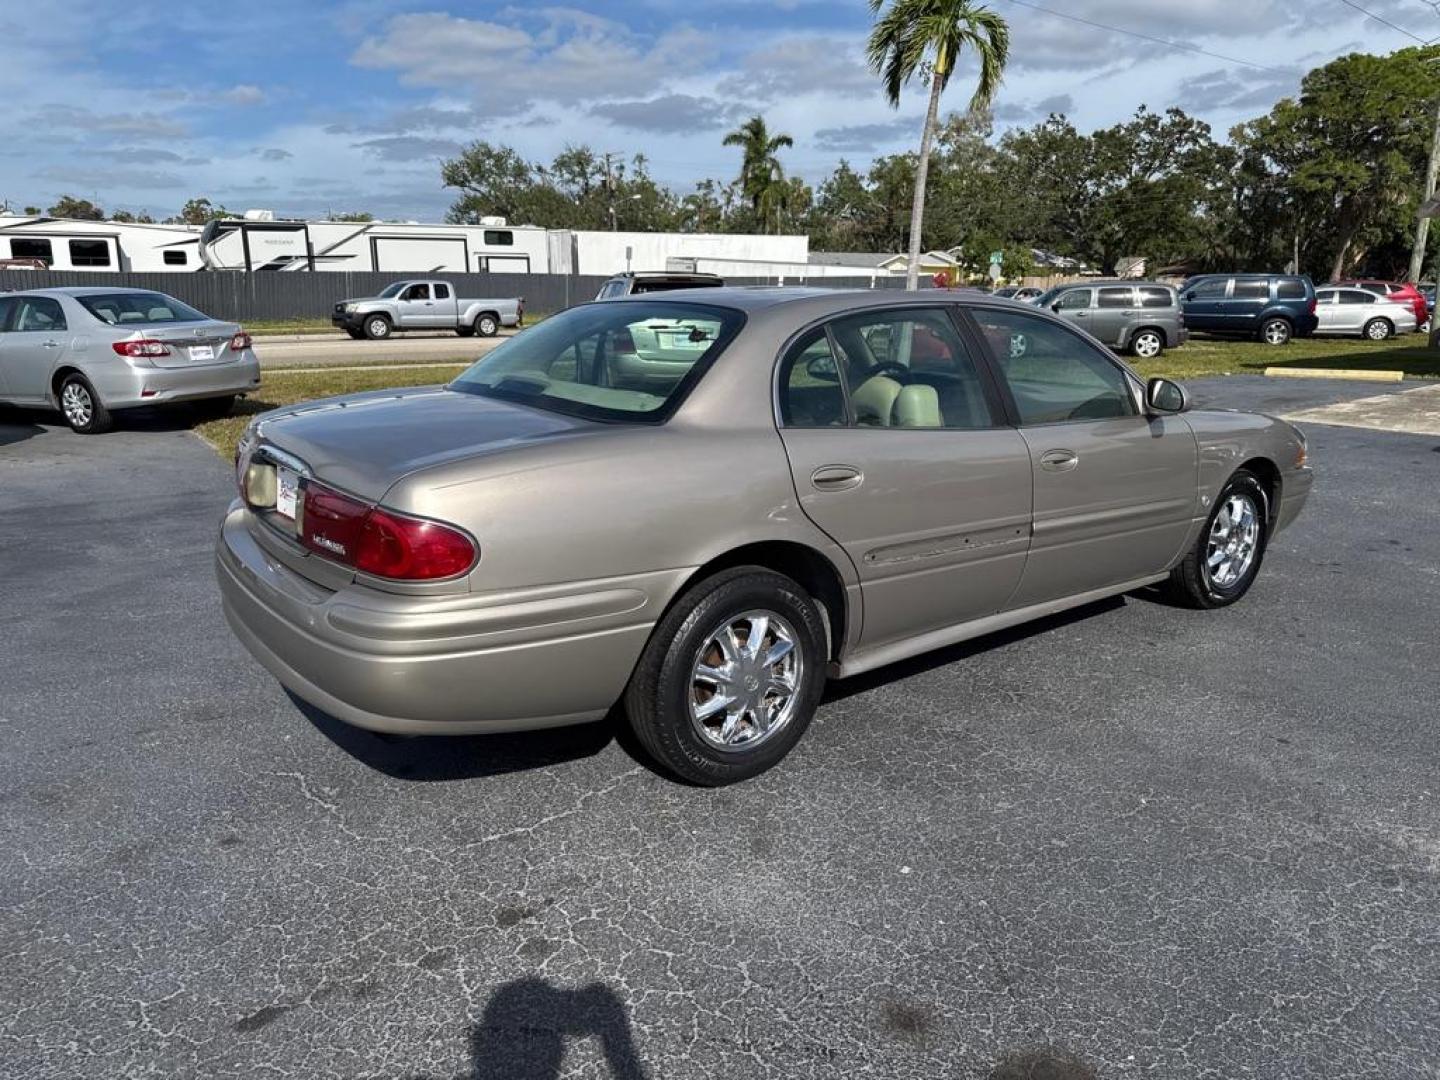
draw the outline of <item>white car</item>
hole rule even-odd
[[[1377,342],[1395,335],[1413,332],[1417,329],[1415,314],[1407,305],[1398,304],[1360,288],[1342,287],[1319,288],[1316,294],[1317,335],[1360,336]]]

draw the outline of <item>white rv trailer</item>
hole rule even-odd
[[[162,271],[180,272],[204,268],[199,253],[200,229],[189,226],[93,221],[25,216],[0,216],[0,259],[37,259],[53,270],[157,272]]]
[[[409,273],[464,272],[548,273],[546,230],[535,226],[510,226],[501,218],[478,225],[426,225],[403,223],[278,220],[247,214],[247,218],[217,220],[204,227],[199,251],[206,267],[218,270],[271,271],[367,271]]]

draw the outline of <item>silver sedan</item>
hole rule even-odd
[[[1409,305],[1395,302],[1366,290],[1346,287],[1318,288],[1316,295],[1317,334],[1359,336],[1370,340],[1383,341],[1395,335],[1413,332],[1417,329],[1415,314]]]
[[[217,570],[225,612],[240,641],[293,693],[336,718],[374,730],[420,735],[512,730],[598,720],[621,701],[641,745],[670,772],[702,785],[735,782],[776,764],[804,733],[829,678],[841,678],[1111,595],[1162,582],[1184,604],[1214,609],[1240,600],[1257,576],[1270,538],[1299,514],[1311,484],[1303,436],[1286,422],[1255,414],[1191,409],[1184,389],[1164,379],[1142,380],[1092,337],[1046,311],[977,293],[707,288],[606,300],[570,309],[507,341],[447,386],[377,392],[283,408],[252,421],[237,454],[238,489],[218,537]]]
[[[238,324],[212,319],[175,298],[150,290],[104,287],[64,287],[0,294],[0,404],[58,408],[74,431],[90,434],[109,430],[117,411],[143,406],[195,401],[218,416],[229,412],[237,396],[258,390],[261,375],[250,337]]]

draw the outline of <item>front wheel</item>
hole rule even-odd
[[[383,340],[389,337],[392,331],[392,327],[389,319],[382,315],[375,315],[367,318],[364,324],[364,332],[366,337],[372,340]]]
[[[81,434],[99,434],[107,432],[113,427],[113,416],[105,407],[87,379],[77,373],[67,377],[62,384],[59,396],[61,411],[72,430]]]
[[[825,627],[817,604],[791,579],[753,565],[725,571],[696,585],[673,606],[656,627],[625,692],[625,709],[638,741],[655,761],[683,780],[703,786],[723,786],[756,776],[778,763],[797,744],[811,720],[825,683]]]
[[[1244,596],[1258,574],[1268,541],[1269,498],[1265,488],[1254,474],[1241,469],[1235,473],[1222,491],[1210,516],[1195,545],[1186,557],[1172,572],[1167,587],[1172,597],[1188,606],[1205,609],[1227,606]]]
[[[1160,333],[1154,330],[1143,330],[1136,334],[1131,343],[1131,350],[1136,357],[1143,359],[1152,359],[1158,357],[1164,350],[1164,340]]]
[[[1377,317],[1367,322],[1362,331],[1365,338],[1375,341],[1382,341],[1388,339],[1393,332],[1393,327],[1387,319]]]
[[[1290,341],[1293,331],[1290,323],[1285,318],[1272,318],[1265,321],[1261,328],[1260,336],[1262,341],[1273,346],[1283,346]]]

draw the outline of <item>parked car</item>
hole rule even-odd
[[[1130,352],[1143,360],[1157,357],[1167,348],[1185,344],[1188,334],[1175,289],[1167,285],[1151,282],[1067,286],[1057,289],[1047,305],[1050,310],[1084,329],[1103,343],[1117,350]]]
[[[1143,381],[1092,338],[1055,315],[978,294],[781,288],[631,297],[577,306],[502,344],[447,386],[363,394],[264,413],[243,433],[236,464],[240,495],[226,512],[216,550],[223,609],[241,642],[294,694],[342,721],[379,731],[429,735],[539,728],[601,719],[620,700],[642,746],[669,771],[697,784],[723,784],[755,775],[782,759],[807,728],[826,682],[1101,598],[1160,582],[1193,607],[1218,608],[1242,598],[1255,578],[1272,535],[1296,519],[1312,483],[1303,435],[1286,422],[1252,413],[1192,410],[1185,390],[1165,378]],[[689,326],[689,350],[642,346],[649,325]],[[937,342],[917,364],[917,340]]]
[[[344,300],[336,304],[331,317],[332,324],[345,330],[354,339],[384,340],[397,331],[449,329],[462,336],[495,336],[501,327],[523,326],[524,306],[523,297],[475,299],[457,297],[451,284],[442,280],[401,280],[388,286],[376,297]]]
[[[597,300],[649,293],[698,288],[722,288],[725,282],[717,275],[699,272],[672,271],[656,272],[631,272],[627,271],[614,276],[604,283],[596,295]]]
[[[1003,298],[1011,299],[1021,302],[1031,302],[1043,294],[1044,290],[1037,287],[1017,287],[1011,286],[995,290],[993,295]]]
[[[1413,329],[1417,329],[1427,323],[1429,318],[1429,303],[1426,297],[1415,284],[1390,282],[1370,279],[1352,279],[1331,283],[1339,286],[1359,288],[1391,302],[1403,304],[1409,308],[1413,314],[1415,322]]]
[[[1398,333],[1409,333],[1416,329],[1415,314],[1408,304],[1398,305],[1387,298],[1359,288],[1339,287],[1323,287],[1317,290],[1317,334],[1362,336],[1370,340],[1384,340]]]
[[[1219,335],[1253,337],[1275,346],[1287,344],[1292,338],[1310,336],[1317,326],[1314,285],[1307,275],[1215,274],[1186,279],[1179,292],[1188,329]]]
[[[22,406],[58,408],[74,431],[90,435],[111,429],[116,412],[137,407],[192,402],[216,416],[229,414],[236,396],[252,392],[260,386],[260,372],[250,336],[238,324],[212,319],[169,295],[147,290],[103,286],[50,288],[0,294],[0,402]]]

